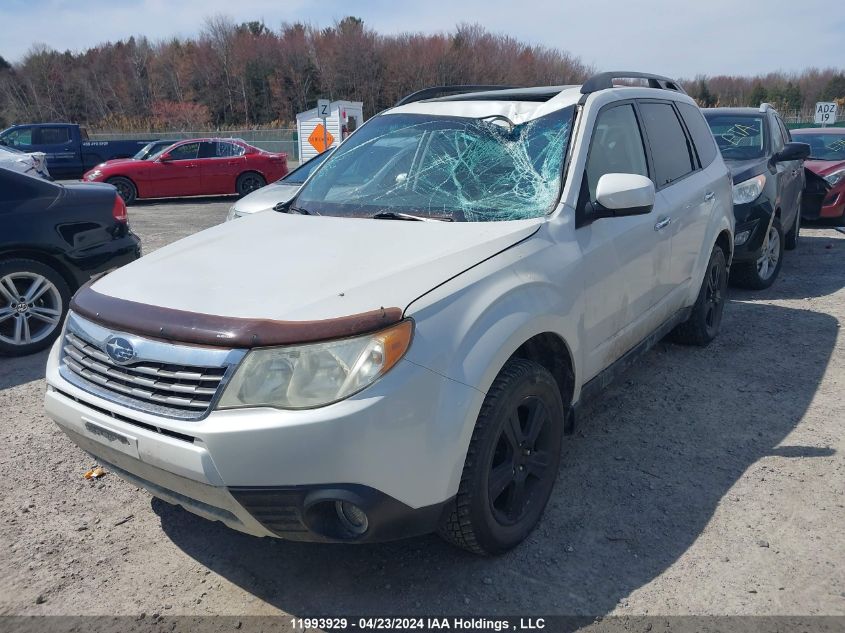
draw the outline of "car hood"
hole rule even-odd
[[[724,160],[731,173],[732,179],[735,184],[762,173],[768,169],[768,159],[764,157],[742,160]]]
[[[300,184],[288,184],[281,182],[275,182],[253,192],[236,202],[235,207],[237,215],[244,215],[266,210],[271,209],[277,204],[281,202],[286,202],[291,199],[301,186]]]
[[[97,165],[94,169],[99,169],[108,168],[130,164],[132,165],[144,162],[131,158],[125,158],[123,159],[114,159],[106,161]]]
[[[821,176],[826,176],[845,167],[845,161],[812,160],[806,160],[803,165],[808,169]]]
[[[289,321],[306,321],[331,319],[387,308],[405,309],[412,301],[463,271],[528,237],[544,222],[544,218],[504,222],[466,223],[380,220],[291,215],[273,212],[256,214],[210,228],[158,250],[99,279],[90,287],[100,294],[144,304],[218,316]]]

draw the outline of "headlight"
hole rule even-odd
[[[845,177],[845,168],[843,168],[825,176],[825,180],[832,186],[835,186],[842,181]]]
[[[94,180],[102,175],[102,172],[98,169],[95,170],[91,172],[90,172],[86,175],[86,179],[90,181]]]
[[[236,205],[233,205],[228,212],[227,216],[226,217],[226,221],[230,221],[236,218],[240,217],[237,213],[236,209]]]
[[[307,345],[257,349],[250,352],[241,363],[226,388],[218,405],[219,409],[266,406],[284,409],[300,409],[320,407],[346,398],[360,391],[380,378],[400,360],[409,347],[413,330],[412,320],[405,320],[386,329],[363,336]]]
[[[765,185],[766,179],[765,175],[761,174],[734,185],[732,190],[733,196],[733,202],[735,205],[748,203],[752,202],[758,198],[762,192]]]

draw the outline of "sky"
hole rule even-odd
[[[198,34],[207,16],[221,14],[239,22],[259,19],[275,30],[284,22],[304,22],[325,27],[349,14],[362,18],[367,26],[381,33],[420,32],[450,32],[458,23],[478,23],[493,32],[507,34],[527,42],[566,50],[600,70],[636,70],[681,77],[723,74],[750,75],[776,71],[799,71],[808,67],[845,68],[845,11],[837,10],[837,0],[579,0],[416,0],[412,2],[379,0],[121,0],[0,0],[0,55],[14,64],[35,44],[44,44],[59,50],[79,51],[104,42],[142,34],[153,40]]]

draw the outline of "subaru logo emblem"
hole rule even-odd
[[[120,337],[110,337],[106,343],[106,352],[111,359],[115,362],[121,364],[131,361],[136,355],[135,349],[127,339]]]

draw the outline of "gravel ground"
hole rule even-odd
[[[560,477],[542,524],[521,548],[499,558],[481,559],[452,548],[433,536],[377,546],[312,545],[245,536],[154,499],[111,474],[94,483],[81,477],[93,464],[42,412],[44,354],[0,362],[0,410],[6,413],[0,432],[0,479],[5,482],[0,507],[0,614],[292,614],[303,617],[332,614],[650,614],[845,615],[845,443],[843,439],[845,348],[840,330],[845,314],[845,236],[826,228],[805,229],[798,252],[788,253],[779,281],[764,293],[732,292],[719,339],[704,351],[661,343],[582,413],[577,433],[567,440]],[[129,209],[131,222],[143,239],[145,252],[223,220],[232,200],[212,199],[169,203],[143,203]]]

